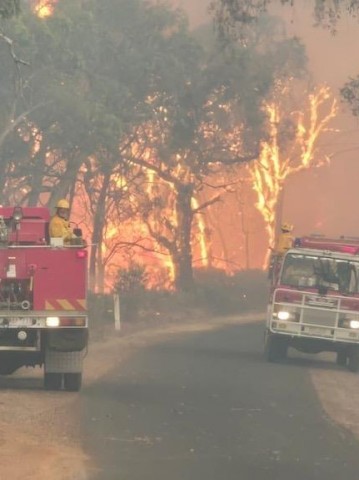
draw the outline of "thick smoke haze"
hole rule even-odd
[[[289,179],[285,189],[283,208],[283,217],[295,225],[295,234],[299,235],[314,232],[336,235],[344,235],[359,236],[359,219],[356,214],[356,208],[359,204],[359,190],[358,186],[359,172],[359,127],[358,120],[354,118],[346,105],[340,102],[340,111],[332,126],[339,133],[329,133],[318,142],[322,148],[321,153],[332,156],[330,166],[302,172]],[[288,34],[300,37],[307,50],[310,70],[314,83],[327,83],[339,100],[339,90],[350,77],[359,73],[358,52],[357,48],[359,37],[359,21],[345,16],[339,23],[337,34],[333,35],[329,31],[319,27],[315,27],[312,15],[313,2],[297,2],[296,8],[275,7],[270,12],[283,18],[286,22]],[[210,0],[173,0],[173,5],[182,7],[188,12],[192,26],[195,27],[210,20],[207,10]]]

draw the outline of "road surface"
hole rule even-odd
[[[217,329],[170,334],[135,351],[120,363],[113,362],[111,369],[106,375],[87,385],[76,401],[83,447],[91,462],[88,477],[92,480],[338,480],[359,480],[359,443],[350,432],[335,424],[325,413],[314,389],[310,374],[310,369],[346,375],[333,363],[303,360],[298,356],[281,365],[265,363],[262,356],[263,324],[237,325],[233,324]]]

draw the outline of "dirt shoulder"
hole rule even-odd
[[[331,419],[335,423],[349,430],[359,439],[359,413],[358,409],[359,399],[359,375],[337,368],[328,366],[328,369],[311,369],[311,378],[323,408],[326,413]],[[332,358],[330,362],[335,362]]]

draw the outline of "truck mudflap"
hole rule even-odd
[[[83,360],[85,356],[85,351],[71,352],[60,352],[47,349],[45,353],[45,374],[52,373],[81,373],[83,368]]]
[[[82,377],[83,361],[86,351],[70,352],[59,352],[47,349],[45,352],[44,375],[44,387],[48,390],[60,390],[63,386],[66,391],[78,392],[81,388],[82,382]]]

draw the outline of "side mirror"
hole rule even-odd
[[[82,229],[80,228],[75,228],[74,227],[73,232],[76,237],[82,237]]]

